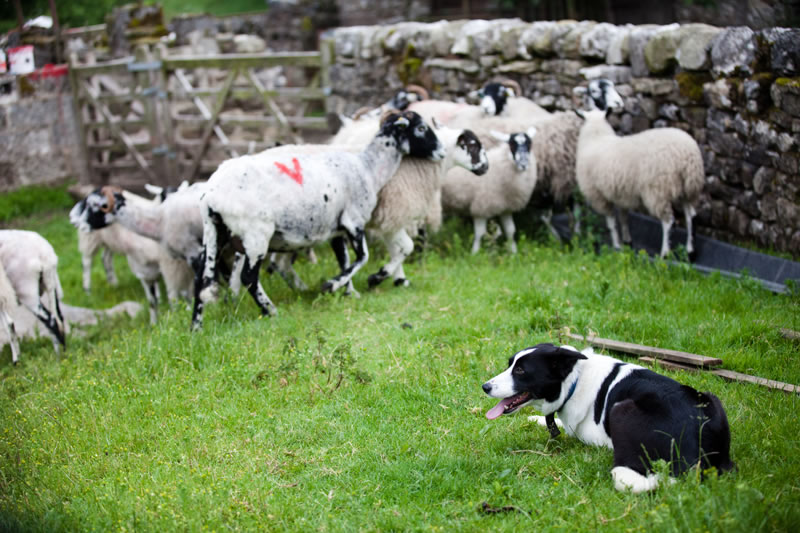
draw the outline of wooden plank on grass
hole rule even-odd
[[[616,351],[642,356],[647,356],[700,367],[704,368],[718,366],[722,365],[723,361],[719,358],[715,358],[684,352],[607,339],[592,336],[588,337],[581,335],[570,333],[566,335],[572,339],[586,342],[596,347]]]
[[[696,367],[682,364],[667,360],[654,358],[652,357],[642,356],[637,359],[642,362],[661,367],[662,368],[673,370],[694,371],[700,370]]]
[[[710,370],[711,373],[730,381],[746,382],[756,384],[770,388],[792,393],[800,393],[800,387],[794,385],[755,376],[744,374],[730,370],[718,369]]]
[[[800,332],[785,328],[780,328],[781,334],[784,338],[791,340],[800,341]]]

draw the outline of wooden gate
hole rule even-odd
[[[146,183],[169,185],[206,178],[227,158],[260,151],[276,144],[320,139],[328,134],[326,96],[328,62],[321,52],[301,52],[196,56],[168,56],[164,47],[151,49],[140,47],[135,57],[101,63],[79,65],[74,57],[70,58],[70,79],[86,168],[84,181],[93,185],[114,184],[139,190]]]

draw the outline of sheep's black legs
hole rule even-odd
[[[191,265],[195,275],[194,286],[194,301],[191,328],[194,332],[202,328],[202,316],[204,304],[201,295],[205,288],[203,284],[204,280],[203,274],[205,265],[205,249],[201,254],[191,259]]]
[[[341,236],[338,236],[331,239],[330,243],[335,255],[340,268],[340,272],[343,272],[348,269],[350,265],[350,261],[345,238]],[[355,289],[351,279],[348,283],[345,291],[345,295],[352,295],[356,297],[360,297],[360,294]]]
[[[40,303],[34,313],[35,315],[43,324],[54,337],[55,339],[60,345],[65,346],[65,338],[63,330],[60,328],[55,316]]]
[[[153,325],[157,322],[158,305],[159,293],[157,281],[150,283],[148,283],[143,280],[141,282],[144,289],[149,306],[150,318],[150,324]]]
[[[242,284],[246,287],[260,309],[263,315],[272,315],[276,313],[276,308],[266,294],[258,280],[258,276],[263,257],[259,257],[251,263],[249,256],[246,256],[241,276]]]
[[[349,283],[355,273],[365,264],[368,259],[368,251],[365,234],[363,228],[356,228],[352,233],[348,230],[348,237],[356,255],[355,262],[342,270],[339,275],[323,283],[322,290],[326,292],[332,292]],[[339,255],[337,251],[337,259]],[[336,251],[336,246],[333,251]]]

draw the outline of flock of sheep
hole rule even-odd
[[[413,238],[422,230],[437,231],[444,212],[465,213],[474,221],[473,253],[478,252],[489,219],[497,217],[513,253],[516,249],[512,214],[532,203],[545,209],[544,222],[554,231],[549,220],[554,209],[572,214],[573,194],[577,187],[588,205],[605,216],[615,249],[620,247],[616,214],[619,209],[623,241],[630,242],[626,210],[643,208],[661,221],[663,230],[662,257],[669,253],[669,231],[674,221],[673,206],[682,208],[688,229],[687,252],[693,251],[691,222],[705,178],[700,148],[691,136],[675,128],[659,128],[624,137],[617,136],[605,118],[624,103],[611,82],[600,78],[574,90],[582,98],[582,111],[550,113],[521,95],[520,86],[511,80],[495,80],[476,92],[479,105],[429,99],[424,87],[410,86],[379,108],[361,111],[348,120],[328,145],[286,145],[225,161],[208,180],[169,190],[151,188],[152,200],[112,187],[99,187],[70,211],[70,221],[78,228],[79,246],[83,259],[83,288],[89,291],[91,259],[101,249],[109,282],[115,282],[110,253],[124,253],[132,270],[145,289],[152,323],[156,321],[159,296],[158,278],[163,276],[169,300],[193,297],[192,329],[202,327],[203,306],[216,298],[218,279],[225,279],[236,292],[243,284],[265,315],[277,311],[261,285],[257,276],[264,261],[298,290],[307,287],[292,265],[299,252],[310,253],[315,245],[329,241],[340,267],[340,273],[322,285],[322,290],[356,293],[351,279],[368,260],[368,235],[385,243],[390,260],[367,278],[370,288],[391,277],[397,287],[409,284],[402,265],[413,249]],[[63,345],[67,327],[60,309],[61,289],[56,271],[57,258],[51,246],[34,232],[0,231],[0,318],[10,335],[14,363],[19,353],[8,308],[16,303],[27,308],[41,321],[56,346]],[[355,256],[351,262],[348,244]]]

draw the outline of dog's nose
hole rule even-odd
[[[483,391],[487,394],[489,394],[492,388],[491,384],[487,382],[488,383],[484,383],[482,386]]]

